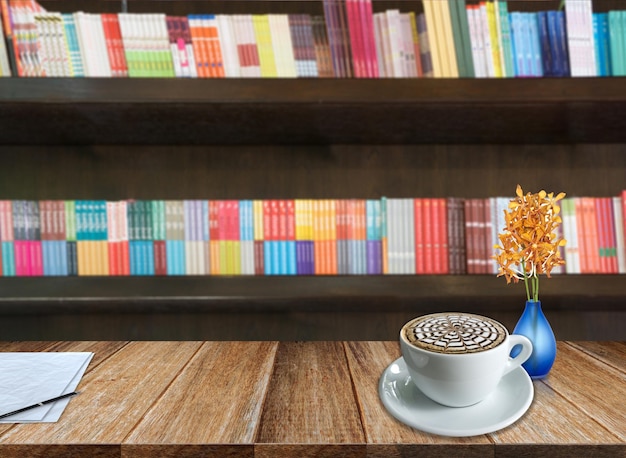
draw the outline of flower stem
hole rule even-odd
[[[526,271],[524,260],[522,259],[521,263],[523,276],[524,276],[524,283],[526,291],[527,296],[527,300],[530,300],[531,298],[528,282],[529,281],[529,277]]]

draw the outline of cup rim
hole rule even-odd
[[[509,331],[504,324],[490,317],[474,313],[451,311],[447,311],[443,312],[436,312],[418,316],[408,321],[402,325],[399,332],[401,342],[407,345],[409,349],[414,349],[428,354],[429,355],[439,355],[443,357],[467,357],[479,355],[483,355],[494,350],[498,349],[508,342],[510,335]],[[469,316],[487,320],[495,323],[503,329],[505,333],[505,337],[500,343],[493,347],[486,349],[472,352],[458,353],[450,353],[433,351],[415,345],[407,339],[404,330],[415,321],[424,319],[433,316],[444,315],[444,314]]]

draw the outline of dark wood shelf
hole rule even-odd
[[[2,78],[0,82],[0,123],[3,127],[0,142],[5,145],[83,145],[106,144],[186,145],[247,144],[495,144],[626,143],[626,78],[510,79],[196,79]]]
[[[492,275],[463,275],[465,276],[286,277],[119,277],[0,278],[0,332],[5,340],[125,340],[129,339],[144,340],[339,340],[346,337],[355,340],[395,340],[402,324],[415,316],[446,310],[461,311],[486,315],[498,320],[512,330],[524,309],[525,297],[523,285],[506,285],[505,281]],[[626,315],[623,305],[626,294],[626,283],[620,275],[565,275],[542,281],[541,293],[543,309],[559,339],[576,338],[583,340],[623,340]]]
[[[401,276],[233,276],[131,277],[32,277],[0,278],[0,310],[5,314],[62,313],[69,310],[73,313],[200,312],[252,312],[256,311],[277,312],[339,312],[393,312],[414,310],[425,312],[435,308],[483,310],[518,310],[526,300],[523,284],[507,285],[504,279],[489,275]],[[548,309],[575,311],[587,310],[606,311],[623,310],[623,299],[626,295],[626,283],[622,275],[559,275],[541,281],[541,298]]]

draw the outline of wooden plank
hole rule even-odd
[[[579,457],[600,458],[624,458],[625,454],[625,448],[624,444],[603,444],[599,445],[589,444],[529,444],[510,444],[497,446],[497,458],[506,458],[535,457],[566,458]]]
[[[183,456],[187,453],[202,451],[202,456],[225,456],[230,448],[245,455],[254,453],[252,445],[260,422],[261,410],[268,386],[278,344],[270,342],[205,342],[200,349],[158,400],[143,417],[123,443],[123,456],[151,456],[157,444],[160,452],[167,454],[170,448],[173,455]],[[238,444],[250,444],[249,448],[229,446]]]
[[[535,389],[534,400],[528,411],[514,424],[500,431],[490,434],[495,443],[498,451],[500,445],[513,444],[520,446],[516,449],[520,452],[527,446],[540,444],[563,445],[571,444],[592,445],[620,442],[619,438],[587,415],[560,393],[555,391],[543,382],[533,381]],[[581,382],[578,380],[570,380],[572,385]]]
[[[278,351],[262,416],[260,428],[256,441],[255,456],[274,458],[290,455],[294,451],[288,447],[306,444],[327,445],[322,453],[341,456],[365,456],[365,439],[355,400],[343,345],[339,342],[285,342],[279,344]],[[277,447],[276,444],[291,444],[287,447]],[[297,446],[299,453],[305,450]]]
[[[563,342],[558,342],[557,351],[557,358],[549,376],[543,381],[552,389],[572,403],[576,407],[599,423],[622,441],[626,441],[626,407],[624,403],[626,396],[626,374]]]
[[[106,342],[0,342],[0,351],[93,351],[97,353],[79,387],[84,392],[71,401],[59,422],[51,424],[17,424],[0,431],[0,455],[4,458],[86,456],[99,458],[198,457],[349,457],[392,457],[494,456],[506,457],[551,455],[558,458],[574,456],[623,457],[626,449],[624,429],[626,418],[623,402],[626,391],[622,342],[559,342],[557,361],[548,379],[534,382],[536,396],[528,412],[513,425],[495,433],[469,438],[450,438],[427,434],[399,423],[388,414],[380,402],[377,389],[379,377],[390,362],[400,356],[399,344],[392,342]]]
[[[128,344],[128,342],[120,341],[79,341],[75,342],[56,342],[46,351],[54,351],[61,352],[65,351],[70,352],[93,352],[94,355],[86,371],[88,373],[94,370],[102,363],[112,355]]]
[[[9,341],[5,342],[0,342],[0,352],[32,352],[47,351],[56,344],[49,341]]]
[[[119,458],[121,453],[119,444],[68,444],[64,445],[52,444],[0,444],[0,455],[3,458],[60,458],[80,458],[84,457],[95,458]]]
[[[624,409],[622,400],[626,394],[625,376],[609,366],[562,342],[558,342],[557,359],[548,377],[542,381],[534,381],[535,395],[533,403],[527,413],[514,426],[492,435],[496,444],[524,444],[524,448],[532,444],[528,451],[537,450],[536,444],[572,444],[594,446],[600,444],[616,444],[624,442]],[[569,449],[563,448],[563,454]]]
[[[121,446],[121,458],[200,458],[254,458],[254,449],[253,445],[222,444],[188,444],[184,445],[178,444],[125,444]]]
[[[378,381],[386,367],[401,355],[398,342],[345,342],[345,346],[349,366],[353,380],[357,403],[362,419],[367,445],[368,457],[400,457],[411,456],[409,452],[419,450],[419,456],[430,457],[463,456],[493,456],[493,445],[486,436],[463,438],[446,437],[423,432],[403,424],[390,415],[380,400],[378,393]],[[423,443],[424,447],[416,446]]]
[[[0,352],[33,352],[56,351],[83,351],[94,352],[94,356],[87,369],[86,373],[93,370],[97,365],[123,346],[126,342],[108,342],[104,341],[100,342],[60,342],[38,341],[30,342],[0,342]],[[0,437],[7,431],[17,426],[15,424],[0,424]],[[1,453],[6,453],[6,456],[11,456],[9,451],[3,448]],[[49,453],[57,453],[57,449],[52,450],[46,450],[44,454]],[[64,453],[62,449],[59,453]]]
[[[95,370],[87,372],[79,385],[82,394],[72,399],[58,423],[24,424],[17,425],[0,437],[1,444],[79,444],[90,445],[120,444],[169,385],[200,347],[201,342],[131,342],[101,364]]]
[[[585,341],[583,342],[568,342],[568,344],[580,350],[585,352],[607,364],[622,372],[626,372],[626,342],[612,341],[604,341],[600,342],[596,341]]]

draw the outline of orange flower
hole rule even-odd
[[[504,211],[505,225],[498,238],[501,244],[497,244],[493,247],[500,252],[493,256],[499,266],[498,277],[504,276],[508,284],[512,281],[516,284],[520,279],[525,281],[528,300],[538,300],[539,274],[544,274],[549,278],[553,267],[564,264],[558,248],[567,244],[563,238],[558,237],[556,231],[561,222],[559,201],[565,197],[565,193],[559,193],[555,198],[553,193],[547,194],[543,189],[536,194],[529,193],[525,194],[518,183],[516,191],[516,196],[509,204],[509,211]]]

